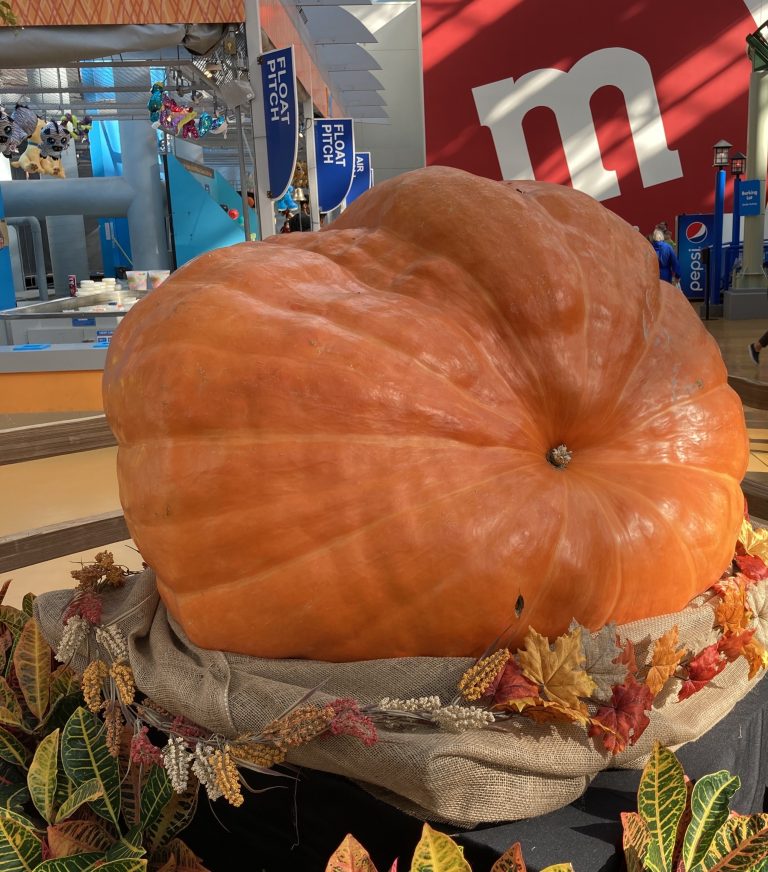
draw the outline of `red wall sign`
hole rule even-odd
[[[646,233],[662,218],[671,224],[675,214],[712,211],[714,195],[713,144],[722,138],[732,142],[735,150],[745,151],[750,63],[746,56],[746,35],[757,28],[748,3],[760,18],[760,0],[721,0],[717,3],[667,2],[660,0],[582,0],[422,0],[422,16],[427,163],[455,166],[493,178],[528,178],[570,184],[592,195]],[[726,209],[731,209],[731,186],[729,182]]]

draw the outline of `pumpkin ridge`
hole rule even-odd
[[[657,305],[651,329],[644,336],[644,341],[641,353],[637,355],[633,365],[626,376],[623,385],[610,409],[606,411],[606,419],[614,415],[618,409],[622,406],[625,395],[630,386],[634,377],[641,365],[645,363],[646,359],[652,348],[651,338],[656,333],[660,326],[661,322],[661,316],[666,298],[665,293],[660,293],[657,297]]]
[[[491,314],[506,328],[500,338],[499,349],[508,357],[511,366],[518,365],[521,359],[524,361],[526,378],[535,379],[541,392],[545,391],[546,387],[540,377],[539,369],[530,358],[509,315],[505,311],[498,297],[493,293],[462,263],[434,249],[429,248],[429,256],[437,261],[447,261],[463,275],[468,290],[473,290],[477,296],[481,297],[489,308],[487,314]],[[424,305],[441,312],[436,303],[389,288],[382,288],[365,281],[352,267],[343,267],[359,283],[377,293],[392,294],[399,298],[414,299]],[[408,237],[389,228],[373,228],[366,226],[361,234],[355,239],[355,243],[364,242],[369,233],[382,232],[388,233],[415,249],[417,248]],[[513,390],[517,390],[517,386],[507,381],[506,375],[491,359],[484,345],[479,345],[494,370],[505,383]],[[514,342],[516,350],[514,354],[507,355],[505,345]],[[323,254],[330,262],[336,263],[335,252]],[[322,243],[322,236],[317,236],[310,245],[320,247]],[[460,324],[464,333],[476,343],[478,339]],[[342,232],[355,228],[342,228]],[[306,244],[299,250],[307,250]],[[314,247],[308,250],[315,251]]]
[[[406,358],[408,363],[414,364],[429,375],[469,398],[475,405],[506,422],[515,424],[516,422],[498,410],[482,402],[478,397],[437,370],[431,368],[417,358],[398,348],[391,343],[372,333],[352,329],[349,325],[339,323],[335,318],[319,313],[312,313],[312,317],[321,321],[356,339],[365,339],[385,349],[399,359]],[[511,391],[515,390],[517,386],[502,378],[501,372],[494,366],[494,372],[503,382],[504,386]],[[293,314],[290,310],[280,306],[274,306],[268,303],[266,306],[289,315]],[[535,421],[529,410],[525,407],[531,425],[536,426]],[[475,339],[466,330],[468,337]]]
[[[515,475],[526,469],[535,469],[540,463],[540,459],[533,459],[529,464],[517,466],[513,469],[487,478],[420,504],[410,504],[401,510],[389,513],[340,536],[328,540],[307,552],[273,565],[266,569],[254,574],[247,567],[244,571],[249,574],[238,577],[230,577],[225,581],[217,581],[217,589],[223,593],[235,589],[243,583],[250,584],[265,580],[276,573],[297,565],[320,552],[326,551],[365,532],[385,522],[405,514],[414,513],[422,509],[458,495],[465,492],[476,490],[484,485],[509,475]],[[148,521],[142,520],[143,527],[163,525],[164,519],[160,518]],[[237,512],[242,510],[234,509],[231,512]],[[218,513],[218,517],[227,513]]]
[[[689,577],[695,581],[701,586],[701,591],[691,587],[690,592],[679,600],[682,609],[693,597],[710,587],[717,578],[701,579],[696,571],[696,565],[692,557],[690,544],[681,538],[680,533],[671,520],[662,513],[659,508],[648,496],[625,484],[618,478],[610,478],[601,476],[592,470],[586,471],[582,469],[579,474],[599,482],[602,487],[608,490],[612,489],[629,494],[634,502],[641,502],[648,506],[654,515],[662,521],[665,527],[671,531],[672,535],[680,546],[677,550],[684,558],[689,567]],[[734,548],[729,548],[731,553]]]

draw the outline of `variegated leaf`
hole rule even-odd
[[[676,838],[678,823],[685,809],[687,794],[684,775],[681,765],[673,753],[656,741],[643,771],[638,792],[638,811],[648,830],[649,842],[644,862],[648,872],[672,872],[671,867]]]
[[[349,833],[333,854],[327,863],[325,872],[376,872],[376,869],[366,849]]]
[[[57,790],[59,738],[60,732],[56,729],[41,740],[36,750],[27,775],[27,784],[32,801],[40,814],[47,823],[53,823],[54,804]]]
[[[702,777],[695,783],[691,796],[691,819],[683,839],[683,858],[686,868],[691,870],[701,862],[706,854],[715,835],[728,818],[730,811],[730,800],[741,785],[740,778],[722,770]]]
[[[471,872],[471,868],[463,856],[463,850],[448,836],[431,828],[426,822],[423,827],[422,836],[412,859],[411,872]]]
[[[28,620],[21,632],[13,654],[13,662],[19,684],[28,707],[38,721],[42,721],[48,706],[49,700],[51,665],[51,650],[44,638],[39,626],[35,620]]]

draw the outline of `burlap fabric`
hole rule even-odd
[[[412,815],[468,827],[481,823],[524,818],[550,812],[579,798],[597,772],[609,767],[641,768],[655,739],[673,747],[699,737],[725,716],[755,683],[747,680],[747,663],[741,658],[726,668],[710,685],[683,703],[676,702],[677,687],[669,690],[651,714],[651,724],[637,744],[615,758],[598,749],[582,727],[574,725],[542,725],[520,718],[503,731],[490,729],[461,733],[380,731],[379,741],[370,748],[348,737],[325,736],[292,751],[288,762],[357,779],[378,796]],[[129,640],[130,659],[139,689],[169,710],[227,737],[258,730],[313,688],[322,686],[313,699],[319,703],[339,697],[352,697],[363,703],[375,703],[385,696],[402,698],[439,695],[445,704],[454,697],[457,681],[472,660],[457,658],[411,658],[339,664],[294,660],[268,660],[199,649],[188,641],[160,602],[151,570],[134,577],[124,588],[106,596],[103,623],[117,623]],[[651,642],[677,623],[682,641],[696,652],[706,645],[712,633],[713,609],[700,599],[681,613],[621,626],[621,636],[637,643],[639,660]],[[36,615],[49,642],[56,648],[62,632],[61,616],[72,594],[65,590],[39,596],[35,603]],[[82,670],[86,660],[76,658],[73,665]]]

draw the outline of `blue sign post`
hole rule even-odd
[[[5,218],[4,205],[0,191],[0,310],[10,309],[16,306],[15,290],[9,243],[9,231]]]
[[[355,170],[354,136],[352,119],[315,119],[314,124],[314,135],[317,172],[318,202],[320,212],[330,212],[342,203],[349,193]]]
[[[269,52],[260,56],[264,111],[269,171],[269,184],[268,197],[273,200],[280,199],[286,191],[293,176],[298,150],[298,105],[293,46]]]
[[[761,211],[761,182],[758,180],[745,180],[740,182],[739,189],[739,211],[741,216],[752,216],[759,215]]]
[[[355,169],[352,184],[346,198],[347,205],[351,204],[357,198],[372,187],[371,152],[355,152]]]
[[[677,216],[678,257],[681,273],[681,288],[688,298],[705,298],[707,294],[706,258],[703,252],[714,244],[714,216],[710,214],[691,214]]]

